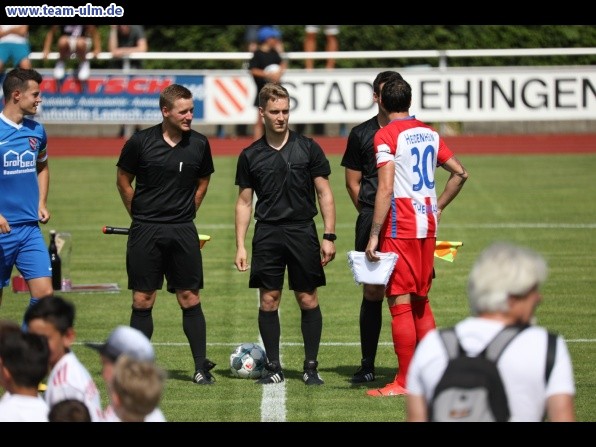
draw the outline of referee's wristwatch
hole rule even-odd
[[[323,239],[333,242],[337,239],[337,238],[336,234],[332,233],[324,233],[323,235]]]

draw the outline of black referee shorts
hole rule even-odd
[[[252,255],[249,284],[249,288],[262,288],[270,290],[279,290],[283,289],[285,271],[287,266],[289,285],[289,289],[300,292],[310,292],[321,286],[327,285],[324,270],[321,264],[320,244],[318,237],[315,223],[312,221],[304,223],[280,224],[272,224],[260,222],[256,222],[252,245]]]
[[[134,222],[131,226],[127,244],[126,264],[128,276],[128,288],[132,290],[149,291],[158,290],[162,288],[165,276],[168,292],[174,293],[176,289],[191,290],[203,289],[203,276],[202,257],[199,244],[198,233],[194,222],[175,224],[161,224]]]
[[[363,207],[359,213],[357,219],[355,229],[355,250],[363,252],[365,250],[369,240],[373,217],[374,209],[373,207]]]

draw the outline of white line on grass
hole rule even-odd
[[[360,346],[360,342],[321,342],[319,346],[330,346],[345,347]],[[188,342],[152,342],[153,346],[183,347],[188,347]],[[234,347],[244,342],[240,341],[238,342],[233,342],[229,343],[225,342],[208,342],[207,346],[227,346]],[[566,343],[596,343],[596,339],[566,339]],[[287,346],[303,346],[303,342],[282,342],[280,347]],[[379,346],[393,346],[393,342],[379,342]],[[75,342],[74,345],[84,345],[89,342]],[[89,343],[94,343],[101,344],[105,342],[105,341],[93,342]]]
[[[263,385],[261,405],[261,422],[286,422],[286,381],[276,384],[271,384]],[[252,216],[254,214],[257,198],[256,192],[253,192],[253,197]],[[260,293],[257,287],[256,294],[257,309],[260,309]],[[280,334],[280,356],[279,360],[282,365],[283,356],[281,350],[282,343]],[[278,317],[281,318],[281,309],[278,308]],[[262,347],[263,345],[262,339],[259,334],[259,341]]]
[[[580,229],[596,229],[596,223],[566,223],[562,222],[558,223],[522,223],[517,222],[513,223],[485,223],[487,224],[471,223],[463,224],[459,223],[455,224],[441,223],[441,228],[479,228],[483,229],[508,228],[527,228]],[[234,229],[234,224],[201,224],[197,227],[201,230],[220,229]],[[335,228],[353,228],[353,223],[337,223]]]
[[[286,383],[284,379],[282,383],[262,385],[261,416],[261,422],[286,422]],[[259,289],[257,289],[257,307],[260,307]],[[283,358],[281,351],[281,345],[283,345],[280,338],[280,363]],[[262,338],[259,336],[260,345],[263,346]],[[281,309],[278,308],[278,316],[281,316]]]
[[[263,388],[261,406],[261,422],[286,422],[286,381],[275,384],[262,385]]]

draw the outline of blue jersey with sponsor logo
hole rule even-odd
[[[37,163],[47,160],[47,136],[43,125],[36,121],[27,118],[20,124],[13,123],[0,112],[0,157],[2,164],[0,175],[0,212],[10,225],[34,222],[38,222],[39,196],[39,191],[37,175]]]

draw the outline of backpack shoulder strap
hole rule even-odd
[[[502,353],[515,336],[528,327],[527,325],[511,325],[503,328],[484,349],[480,355],[482,355],[489,360],[496,362]]]
[[[548,383],[549,378],[553,368],[556,355],[557,339],[557,334],[549,332],[548,331],[547,353],[546,357],[545,378],[545,384]]]
[[[463,351],[460,344],[455,331],[454,327],[449,328],[439,329],[439,334],[445,346],[449,359],[453,359],[459,356]]]

